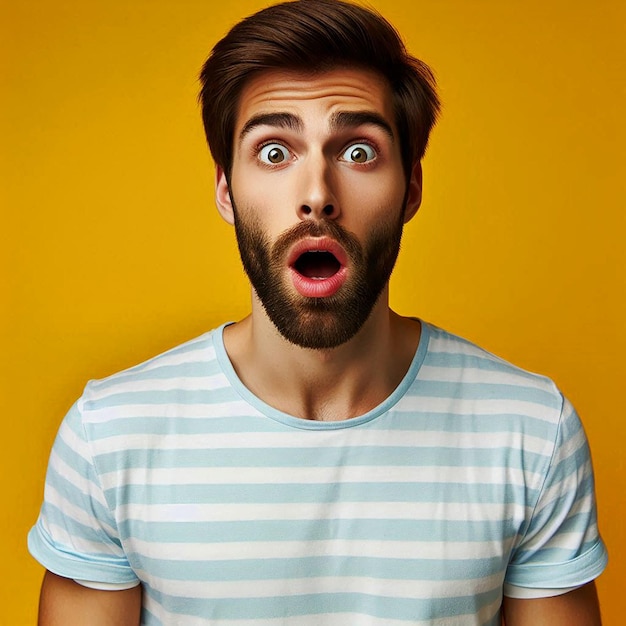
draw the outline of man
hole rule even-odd
[[[593,581],[605,567],[606,553],[596,526],[592,471],[585,437],[576,413],[550,380],[518,369],[468,343],[426,323],[398,316],[388,306],[388,281],[398,253],[403,225],[415,215],[421,200],[421,161],[439,106],[430,69],[407,54],[393,29],[373,12],[334,0],[302,0],[273,6],[236,25],[216,47],[202,70],[202,107],[207,137],[217,167],[216,202],[223,219],[234,225],[242,260],[252,286],[252,314],[120,374],[90,383],[62,425],[51,456],[43,511],[28,540],[32,552],[48,570],[42,589],[40,624],[419,624],[596,625],[601,621]]]

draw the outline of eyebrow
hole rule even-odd
[[[282,112],[276,113],[263,113],[256,115],[249,119],[243,127],[239,135],[239,141],[241,142],[245,136],[255,128],[259,126],[270,126],[289,129],[295,131],[302,131],[304,127],[303,121],[300,117],[290,113]]]
[[[381,115],[376,112],[368,111],[346,111],[333,114],[330,121],[331,128],[337,130],[342,130],[367,125],[373,126],[377,127],[387,134],[393,143],[395,139],[393,130],[390,124]]]
[[[342,130],[367,125],[378,127],[394,142],[395,138],[391,125],[378,113],[371,111],[342,111],[332,114],[330,121],[330,127],[334,130]],[[301,132],[304,127],[303,121],[299,116],[285,112],[263,113],[254,116],[245,123],[239,135],[239,143],[250,132],[255,128],[261,126],[271,126]]]

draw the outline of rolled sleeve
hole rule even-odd
[[[70,409],[59,430],[51,453],[47,472],[43,506],[37,522],[28,535],[28,548],[34,558],[50,571],[64,577],[104,583],[132,583],[138,580],[127,559],[121,543],[115,519],[109,508],[94,465],[77,403]]]

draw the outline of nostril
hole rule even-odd
[[[333,204],[328,204],[322,207],[321,206],[313,208],[314,207],[310,205],[302,204],[299,210],[299,215],[302,217],[314,217],[318,219],[321,218],[333,218],[336,214],[335,208]]]

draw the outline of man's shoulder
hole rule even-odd
[[[210,388],[216,385],[215,378],[223,378],[217,355],[214,338],[221,331],[220,327],[171,348],[138,364],[103,378],[90,380],[87,384],[78,404],[81,412],[96,411],[103,408],[130,403],[152,402],[156,399],[185,389]]]
[[[422,369],[422,375],[426,371],[431,376],[439,376],[444,380],[456,381],[474,389],[476,393],[481,391],[488,396],[512,395],[522,397],[541,399],[542,403],[559,408],[563,400],[562,394],[552,379],[545,375],[521,367],[458,335],[429,324],[428,341],[428,350]]]

